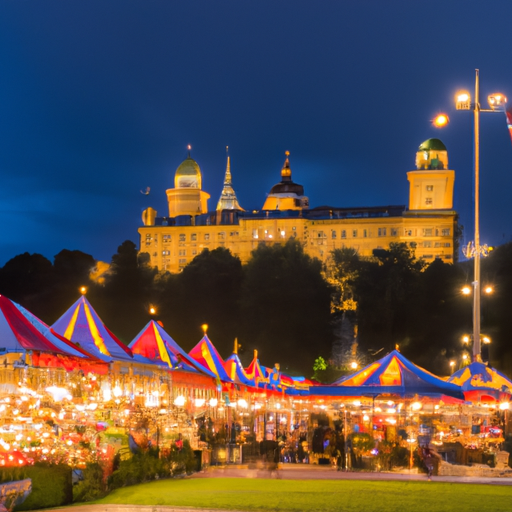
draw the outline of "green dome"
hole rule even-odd
[[[195,176],[199,177],[201,174],[200,168],[196,161],[189,156],[179,165],[176,171],[175,177],[184,176]]]
[[[425,141],[419,146],[418,151],[427,151],[434,150],[443,151],[447,151],[446,147],[442,141],[436,138],[432,138]]]

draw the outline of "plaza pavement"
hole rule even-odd
[[[192,479],[201,478],[276,478],[294,480],[314,479],[319,480],[362,480],[385,481],[428,481],[425,474],[404,471],[400,473],[396,472],[374,472],[338,471],[327,466],[292,464],[281,464],[278,472],[271,473],[264,469],[249,469],[247,465],[218,467],[211,467],[206,470],[187,477]],[[213,509],[186,507],[127,505],[111,504],[99,505],[86,504],[77,506],[48,509],[52,512],[224,512],[218,509]],[[497,485],[512,486],[512,477],[497,478],[446,476],[434,476],[431,481],[436,482]]]

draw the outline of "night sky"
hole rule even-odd
[[[465,229],[464,242],[473,240],[473,174],[472,113],[454,111],[453,96],[460,87],[473,91],[475,68],[480,68],[482,105],[489,93],[500,91],[512,98],[511,30],[512,2],[377,0],[276,1],[72,0],[1,0],[0,5],[0,220],[1,226],[0,265],[22,252],[41,253],[50,259],[62,249],[80,250],[108,262],[124,239],[137,242],[142,209],[152,205],[163,216],[167,209],[165,190],[173,186],[174,172],[192,144],[192,155],[203,171],[203,189],[210,193],[209,209],[214,210],[221,191],[225,167],[225,147],[229,144],[234,186],[240,203],[246,210],[260,209],[271,186],[279,181],[285,150],[289,150],[294,181],[303,184],[312,206],[329,205],[342,207],[408,204],[407,170],[413,170],[418,144],[430,137],[440,137],[448,148],[450,167],[456,171],[455,205]],[[503,114],[481,114],[481,157],[482,243],[497,245],[512,240],[512,146]],[[451,123],[442,133],[431,126],[430,120],[443,109],[450,115]],[[139,192],[151,187],[149,196]]]

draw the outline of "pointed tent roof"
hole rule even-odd
[[[508,398],[512,395],[512,381],[499,371],[480,362],[473,362],[452,374],[447,381],[461,387],[467,400],[485,400],[489,398],[496,400]]]
[[[47,325],[25,309],[4,296],[0,295],[0,340],[1,348],[6,352],[16,352],[37,351],[76,357],[81,358],[88,358],[89,354],[78,348],[68,341],[52,332]]]
[[[266,372],[261,366],[259,362],[258,355],[258,351],[254,349],[254,355],[253,359],[250,364],[245,370],[245,374],[247,375],[249,379],[255,382],[268,382],[268,378],[266,376]]]
[[[184,370],[197,371],[208,374],[210,376],[214,376],[211,372],[202,366],[185,352],[159,324],[152,319],[132,341],[129,346],[134,355],[139,355],[162,364],[167,364],[170,368],[174,368],[181,362]]]
[[[224,362],[216,349],[206,334],[205,334],[198,344],[189,352],[189,356],[191,357],[200,364],[212,372],[222,381],[231,382],[231,380],[228,376],[224,368]]]
[[[88,301],[85,296],[81,296],[52,326],[53,330],[64,337],[69,339],[87,351],[106,361],[115,360],[125,360],[133,361],[133,356],[131,350],[122,343],[114,334],[109,331]]]
[[[255,385],[254,380],[249,379],[244,369],[238,356],[238,349],[239,347],[237,338],[235,338],[234,345],[234,349],[232,355],[227,358],[224,364],[224,368],[229,377],[232,381],[253,387]]]
[[[228,154],[223,189],[219,200],[217,206],[216,210],[235,210],[244,211],[239,204],[234,190],[232,186],[232,179],[230,167],[230,158]],[[228,149],[226,146],[226,151]]]
[[[445,395],[460,399],[464,398],[461,388],[457,385],[444,381],[431,373],[415,365],[396,350],[394,350],[379,360],[369,365],[352,375],[341,379],[329,386],[315,386],[313,391],[315,395],[348,396],[375,396],[381,394],[395,394],[403,397],[416,395],[431,396]]]

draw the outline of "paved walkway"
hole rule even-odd
[[[300,480],[308,479],[359,480],[408,481],[427,481],[427,474],[412,472],[383,472],[337,471],[328,466],[291,464],[282,464],[276,476],[283,479]],[[245,478],[263,478],[276,477],[275,473],[270,474],[269,470],[257,469],[249,469],[245,466],[228,466],[224,467],[212,467],[207,471],[195,474],[190,478],[220,478],[224,477]],[[432,481],[438,482],[507,485],[512,485],[512,477],[486,477],[452,476],[433,476]]]
[[[245,466],[210,467],[207,471],[194,474],[189,478],[277,478],[294,480],[313,479],[394,481],[427,481],[426,475],[417,473],[355,472],[336,471],[329,467],[312,465],[297,465],[281,465],[277,474],[263,469],[249,469]],[[197,509],[190,507],[151,506],[106,504],[108,505],[84,505],[52,509],[51,512],[224,512],[218,509]],[[494,478],[474,477],[436,476],[431,479],[435,482],[462,483],[500,485],[512,486],[512,477]]]

